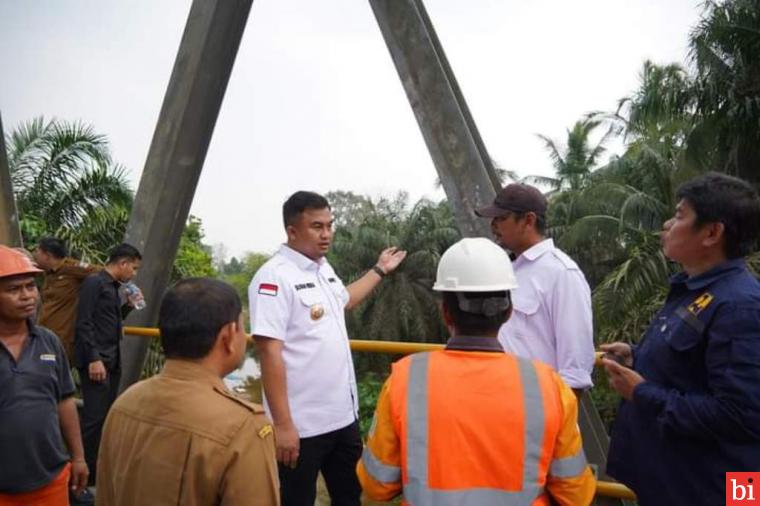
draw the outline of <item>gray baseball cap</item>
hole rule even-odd
[[[491,218],[502,216],[512,213],[520,213],[533,212],[538,215],[545,215],[547,207],[547,199],[537,188],[523,183],[513,183],[504,187],[496,196],[492,205],[474,210],[475,214],[480,217]]]

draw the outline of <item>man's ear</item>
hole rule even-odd
[[[503,323],[508,322],[511,317],[513,313],[513,307],[511,303],[510,304],[510,305],[506,312],[505,318]]]
[[[229,353],[233,353],[235,344],[234,346],[235,337],[237,329],[237,322],[229,322],[222,327],[219,332],[217,338],[218,342],[220,340],[224,350]]]
[[[714,222],[703,225],[706,232],[702,242],[704,246],[708,247],[712,247],[720,243],[725,240],[725,225],[721,222]]]
[[[519,219],[524,220],[525,227],[535,229],[537,224],[537,217],[536,213],[532,212],[527,212]]]
[[[453,319],[449,310],[447,306],[444,302],[441,302],[441,306],[442,316],[446,327],[450,327],[454,325]]]
[[[296,235],[295,231],[295,227],[292,225],[287,225],[286,228],[286,233],[289,241],[295,239],[295,235]]]

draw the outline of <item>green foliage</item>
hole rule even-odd
[[[173,283],[183,278],[196,277],[214,277],[218,274],[213,266],[211,254],[211,247],[203,243],[204,234],[201,219],[190,214],[180,239],[180,243],[174,263],[170,282]],[[151,339],[141,374],[142,379],[158,374],[163,366],[165,359],[159,339]]]
[[[370,372],[365,374],[359,379],[357,387],[359,402],[359,417],[361,434],[364,441],[366,440],[373,418],[374,412],[377,402],[384,380],[381,376],[375,373]]]
[[[636,139],[645,139],[673,145],[682,146],[686,140],[694,122],[695,102],[693,80],[681,66],[676,64],[661,66],[646,60],[639,75],[640,85],[633,95],[619,100],[617,111],[611,116],[615,121],[617,134],[623,133],[626,139],[635,145]]]
[[[225,263],[221,269],[221,279],[231,284],[239,294],[245,308],[249,306],[248,297],[248,287],[253,277],[259,269],[270,257],[262,253],[249,252],[240,260],[233,256],[228,263]]]
[[[107,138],[94,132],[92,126],[57,120],[46,121],[41,117],[18,126],[7,138],[8,158],[23,238],[26,244],[35,244],[43,235],[53,235],[65,239],[74,253],[94,262],[103,262],[108,249],[122,240],[134,197],[128,185],[125,168],[112,162]]]
[[[328,198],[337,202],[334,208],[338,220],[348,224],[337,228],[329,259],[339,276],[348,284],[363,276],[376,261],[380,252],[386,247],[397,246],[407,251],[407,258],[393,274],[385,279],[365,301],[346,315],[349,336],[359,339],[395,341],[444,342],[448,334],[443,326],[437,297],[432,290],[437,264],[441,254],[460,237],[451,211],[445,202],[436,203],[423,199],[410,208],[407,195],[403,191],[391,198],[374,199],[345,193],[327,193]],[[355,357],[357,370],[386,371],[392,357],[358,353]],[[343,220],[340,214],[342,209],[351,209],[355,211],[350,220]]]
[[[447,335],[442,325],[436,294],[431,290],[440,254],[460,237],[452,215],[446,203],[434,203],[424,199],[409,208],[407,194],[400,193],[393,198],[365,199],[369,204],[366,215],[356,220],[354,227],[344,227],[337,230],[329,260],[345,283],[350,283],[363,275],[376,261],[383,248],[395,245],[407,251],[407,258],[396,271],[379,285],[371,296],[347,315],[348,334],[357,339],[400,341],[443,342]],[[386,370],[390,357],[358,355],[357,369]]]
[[[620,397],[610,386],[608,380],[607,375],[603,368],[597,366],[592,373],[593,388],[588,391],[593,403],[596,408],[608,434],[610,433],[611,427],[617,413],[617,409],[620,401]]]
[[[663,222],[671,216],[676,205],[675,192],[681,183],[708,169],[718,169],[760,182],[756,168],[760,162],[760,4],[753,0],[732,0],[723,2],[707,1],[702,19],[691,35],[691,53],[695,71],[691,74],[678,65],[656,65],[648,61],[642,66],[639,88],[630,96],[621,100],[615,113],[589,115],[583,121],[604,119],[625,142],[626,152],[592,173],[587,174],[581,191],[577,191],[578,183],[559,184],[567,170],[566,158],[545,138],[557,173],[553,188],[567,188],[552,195],[549,218],[551,235],[577,260],[592,283],[597,336],[600,341],[620,340],[636,342],[663,301],[668,287],[668,277],[678,269],[663,256],[658,236]],[[757,253],[748,258],[749,266],[757,271],[760,261]]]
[[[577,191],[586,186],[592,172],[598,163],[601,156],[605,151],[604,145],[612,133],[610,128],[594,146],[590,146],[590,137],[593,131],[601,125],[602,121],[589,116],[575,123],[572,129],[567,131],[567,144],[563,151],[550,137],[539,134],[538,136],[543,142],[552,162],[555,172],[555,178],[536,176],[529,176],[526,180],[539,184],[547,185],[554,190],[566,190]]]
[[[163,367],[165,360],[165,358],[161,344],[160,339],[151,339],[146,355],[145,361],[141,373],[141,379],[146,379],[159,373]]]
[[[692,61],[696,69],[695,82],[695,91],[700,128],[704,133],[699,139],[714,148],[713,167],[760,184],[760,174],[757,169],[760,164],[760,4],[755,0],[735,0],[723,1],[709,0],[704,3],[704,10],[701,20],[691,34],[690,43]]]
[[[183,278],[196,277],[213,277],[217,274],[213,264],[210,247],[202,242],[204,235],[202,227],[202,221],[197,217],[190,215],[182,234],[178,250],[173,267],[172,274],[172,282],[176,281]]]
[[[334,218],[334,227],[337,231],[343,228],[354,228],[370,219],[373,213],[374,205],[368,197],[356,194],[352,192],[339,190],[328,192],[325,196],[330,203]]]
[[[667,278],[676,270],[661,253],[659,235],[663,222],[670,217],[675,207],[675,190],[681,183],[699,173],[701,169],[688,154],[688,143],[696,120],[692,79],[677,65],[658,66],[646,61],[640,74],[640,86],[632,95],[621,100],[616,111],[609,114],[595,113],[587,117],[606,118],[614,135],[620,135],[625,142],[626,150],[622,156],[613,158],[598,170],[587,173],[580,189],[569,188],[552,195],[549,215],[550,233],[562,248],[577,260],[592,285],[597,340],[603,342],[613,340],[635,341],[642,333],[662,299],[667,288]]]

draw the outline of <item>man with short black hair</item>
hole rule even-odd
[[[87,277],[81,285],[75,330],[75,365],[79,371],[83,401],[82,418],[82,431],[87,462],[91,472],[90,478],[91,484],[95,484],[97,455],[103,423],[118,393],[121,368],[119,346],[122,336],[122,320],[137,302],[136,298],[129,298],[123,305],[119,291],[120,286],[133,278],[140,266],[141,254],[135,247],[125,243],[117,246],[110,251],[106,266],[102,271]]]
[[[185,505],[191,506],[235,505],[276,506],[279,502],[278,480],[272,428],[261,407],[238,398],[225,387],[223,377],[238,368],[244,358],[248,337],[245,333],[240,298],[231,286],[221,281],[204,278],[191,278],[179,282],[168,290],[161,303],[159,318],[162,344],[167,360],[160,374],[131,387],[116,400],[106,420],[98,463],[97,504],[107,506],[146,504],[153,506]]]
[[[288,240],[272,258],[259,269],[249,287],[251,330],[255,338],[261,364],[266,408],[274,423],[280,474],[282,501],[285,506],[313,506],[316,494],[316,481],[319,471],[323,475],[333,504],[337,506],[358,506],[361,490],[354,469],[361,452],[361,443],[358,425],[358,400],[355,377],[345,322],[345,310],[356,306],[404,259],[406,252],[391,247],[381,253],[375,266],[346,288],[325,258],[333,237],[333,216],[327,200],[317,193],[300,191],[292,195],[283,205],[283,218]]]
[[[37,326],[32,321],[39,296],[34,277],[41,273],[23,253],[0,245],[0,506],[68,506],[69,487],[79,494],[86,486],[88,470],[85,462],[74,395],[75,390],[65,353],[57,337],[46,328]]]
[[[613,427],[607,472],[634,490],[641,505],[666,505],[725,504],[727,472],[752,472],[760,470],[760,283],[748,270],[743,256],[754,250],[760,227],[760,198],[756,190],[742,180],[722,174],[710,173],[681,185],[676,194],[678,202],[674,217],[664,223],[661,239],[664,255],[682,266],[684,271],[672,277],[667,300],[636,347],[623,342],[601,346],[617,360],[603,360],[612,386],[623,398]]]
[[[485,238],[467,238],[451,246],[440,258],[434,290],[443,292],[442,312],[451,336],[444,350],[410,355],[393,364],[392,371],[380,393],[367,445],[356,469],[365,492],[371,499],[387,501],[403,492],[405,505],[516,505],[553,504],[565,506],[587,506],[594,496],[595,480],[585,458],[577,422],[577,401],[571,390],[548,365],[505,353],[496,335],[511,313],[510,292],[519,288],[506,252]]]
[[[74,361],[74,330],[80,285],[86,277],[101,268],[70,257],[64,240],[53,237],[43,237],[33,252],[36,264],[46,271],[41,291],[42,303],[38,319],[39,324],[48,328],[60,338],[70,361]]]
[[[499,339],[506,351],[525,357],[539,360],[553,367],[578,396],[592,385],[591,374],[595,358],[590,288],[580,268],[569,256],[555,246],[552,239],[545,237],[547,198],[536,188],[527,184],[515,183],[506,186],[497,194],[492,205],[475,211],[478,216],[490,218],[495,241],[514,255],[513,264],[520,288],[513,292],[514,315],[503,326],[499,333]]]

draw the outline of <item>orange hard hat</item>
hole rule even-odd
[[[38,274],[44,271],[35,266],[31,259],[26,255],[20,251],[0,244],[0,278],[25,274]]]

